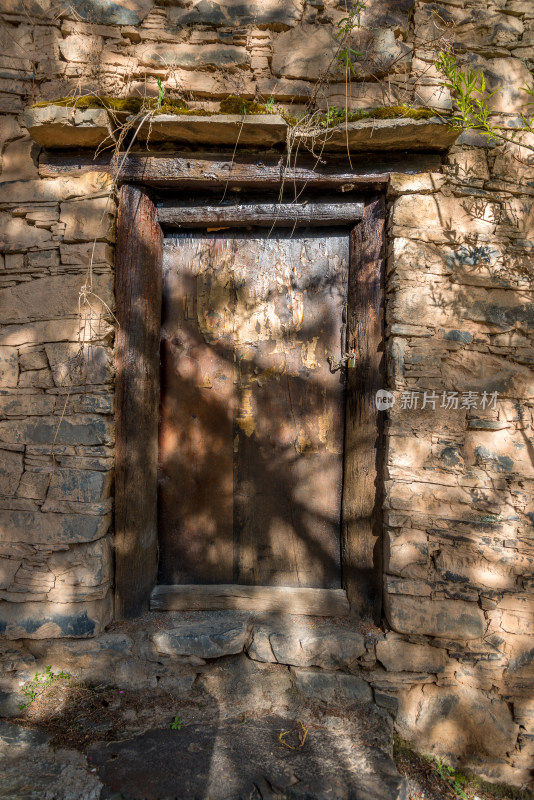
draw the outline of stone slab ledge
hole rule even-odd
[[[319,146],[330,152],[343,152],[348,148],[350,152],[367,151],[421,150],[435,152],[443,152],[453,145],[462,131],[453,127],[445,120],[438,116],[419,120],[407,118],[381,119],[368,119],[356,122],[342,123],[328,130],[318,129],[297,137],[306,147]]]
[[[262,148],[285,145],[290,127],[281,115],[273,114],[240,115],[236,114],[217,114],[212,116],[192,115],[162,115],[154,115],[142,125],[137,135],[140,141],[158,143],[173,143],[191,146],[252,147]],[[327,130],[320,128],[311,131],[295,132],[296,140],[309,148],[320,146],[324,151],[341,152],[349,148],[350,152],[394,151],[405,150],[443,152],[455,142],[461,132],[449,125],[446,120],[436,116],[429,119],[414,120],[409,118],[371,119],[339,124]],[[26,109],[23,116],[24,123],[33,139],[45,149],[96,148],[104,142],[112,143],[117,134],[105,109],[77,109],[54,105]]]

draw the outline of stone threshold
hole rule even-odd
[[[419,120],[407,118],[371,119],[339,124],[327,130],[320,128],[303,132],[294,129],[295,146],[301,145],[312,150],[318,147],[323,151],[340,152],[349,148],[350,152],[394,151],[403,150],[442,152],[448,149],[459,136],[460,131],[450,126],[446,120],[438,116]],[[274,114],[238,115],[232,114],[217,114],[212,116],[178,115],[156,115],[142,125],[136,136],[141,142],[168,143],[191,146],[254,147],[269,148],[275,146],[285,146],[291,129],[282,116]],[[45,149],[96,148],[104,143],[112,144],[116,138],[109,115],[105,109],[82,109],[53,105],[26,109],[23,116],[24,123],[33,139]]]
[[[342,589],[299,588],[271,586],[251,586],[223,584],[221,585],[160,585],[155,587],[151,594],[150,605],[151,611],[207,611],[230,610],[256,612],[273,612],[307,616],[342,617],[349,615],[350,609],[346,592]]]
[[[163,630],[159,629],[157,617],[152,620],[150,639],[158,654],[165,656],[210,660],[244,652],[255,661],[302,667],[318,667],[329,670],[357,670],[357,660],[366,653],[365,635],[354,629],[353,621],[302,617],[298,615],[271,613],[257,613],[252,610],[248,612],[238,611],[215,611],[178,614],[167,621]]]

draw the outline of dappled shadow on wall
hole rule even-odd
[[[409,514],[410,529],[398,528],[387,534],[394,555],[386,565],[387,578],[391,593],[392,607],[400,598],[410,612],[397,628],[407,634],[414,632],[417,618],[427,630],[436,623],[439,608],[447,615],[444,627],[455,634],[428,639],[447,651],[446,664],[436,678],[404,694],[398,719],[404,733],[416,739],[418,746],[433,749],[495,781],[526,780],[531,773],[523,727],[532,707],[532,642],[528,635],[533,621],[531,594],[532,524],[531,499],[525,489],[534,472],[530,401],[534,388],[529,341],[534,320],[529,294],[532,288],[531,259],[525,233],[529,225],[529,204],[516,198],[497,204],[482,198],[433,196],[401,199],[394,211],[395,235],[395,265],[402,280],[391,294],[389,311],[392,322],[417,324],[413,338],[396,339],[391,369],[402,388],[415,389],[419,395],[418,411],[394,407],[390,413],[391,426],[399,435],[389,437],[389,504],[398,518]],[[458,404],[443,408],[440,400],[444,390],[459,397]],[[438,397],[437,405],[420,409],[424,391]],[[409,563],[402,562],[402,548],[408,544],[416,550]],[[463,394],[474,396],[474,406],[461,408]],[[483,394],[497,394],[497,403],[481,404]],[[408,591],[398,587],[406,580],[413,582]],[[418,219],[429,220],[423,231]],[[524,751],[515,748],[518,735]]]

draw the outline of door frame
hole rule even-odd
[[[133,618],[153,609],[176,607],[161,602],[170,587],[156,587],[158,556],[157,519],[157,481],[160,343],[163,235],[162,223],[180,224],[176,211],[159,214],[149,186],[172,186],[178,190],[191,188],[190,175],[202,169],[192,156],[187,159],[187,174],[163,176],[160,168],[139,174],[135,183],[124,183],[120,189],[116,244],[116,294],[118,326],[116,344],[115,573],[115,618]],[[297,590],[299,598],[286,594],[273,604],[272,592],[265,608],[313,614],[324,612],[333,615],[350,612],[380,620],[382,591],[383,413],[376,408],[375,395],[384,385],[384,259],[385,199],[383,190],[389,176],[389,170],[354,178],[349,190],[375,190],[360,203],[333,204],[331,214],[315,219],[329,225],[346,221],[359,205],[359,221],[351,231],[347,331],[348,352],[354,353],[354,368],[348,369],[341,544],[343,590]],[[222,165],[218,161],[218,174],[212,173],[195,182],[195,189],[228,185],[230,169],[236,185],[256,186],[267,182],[273,188],[280,185],[280,172],[266,173],[263,161],[248,167],[245,176],[233,162]],[[184,206],[184,227],[229,221],[228,210],[215,206],[196,211],[198,219],[193,220],[190,206]],[[320,170],[307,171],[302,183],[346,189],[347,171],[329,168],[326,177]],[[190,608],[202,608],[202,594],[209,595],[207,587],[198,586],[192,594]],[[239,587],[243,608],[251,608],[250,590],[266,587]],[[344,597],[330,595],[330,604],[316,603],[316,592],[340,592]],[[313,218],[313,209],[309,204],[305,213]],[[287,213],[295,217],[295,205]]]

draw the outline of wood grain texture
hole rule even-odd
[[[161,329],[161,381],[158,496],[159,558],[158,581],[165,584],[216,584],[233,582],[233,446],[234,368],[231,335],[225,331],[218,335],[221,317],[227,319],[231,296],[225,285],[226,273],[221,281],[220,254],[204,244],[202,232],[192,236],[188,233],[165,239],[163,255],[163,297]]]
[[[231,154],[194,153],[187,157],[172,153],[159,154],[131,153],[122,164],[118,182],[135,182],[154,187],[207,190],[228,185],[251,189],[278,188],[284,182],[290,195],[294,184],[320,188],[330,188],[348,191],[352,187],[378,187],[387,184],[391,171],[412,174],[439,170],[441,162],[438,154],[395,154],[391,156],[366,155],[352,158],[353,169],[349,168],[346,156],[331,156],[326,164],[311,156],[299,155],[297,164],[288,166],[286,156],[275,154],[237,154],[233,161]],[[88,171],[114,171],[109,156],[90,157],[92,156],[45,152],[40,156],[39,169],[41,178],[56,177],[62,174],[78,175]]]
[[[309,236],[296,234],[249,243],[239,259],[245,266],[239,277],[244,285],[237,291],[240,318],[248,318],[248,331],[236,346],[236,361],[239,366],[237,387],[241,401],[236,428],[235,481],[235,532],[240,551],[235,583],[335,589],[341,586],[340,561],[340,529],[343,470],[343,442],[345,386],[339,373],[331,373],[327,357],[331,353],[336,359],[342,350],[349,254],[349,233]]]
[[[352,610],[360,615],[371,615],[377,622],[380,618],[381,602],[381,475],[382,449],[381,416],[376,407],[376,391],[384,387],[383,367],[384,241],[385,215],[385,202],[383,197],[379,197],[366,204],[362,221],[352,230],[348,296],[347,350],[356,354],[354,366],[348,370],[342,534],[342,558],[344,583]]]
[[[233,206],[199,206],[183,205],[179,206],[175,203],[161,203],[157,210],[159,223],[163,225],[183,228],[198,227],[226,224],[239,227],[254,225],[262,226],[269,225],[284,227],[315,225],[328,226],[354,222],[362,218],[364,206],[363,202],[355,203],[344,203],[244,204]]]
[[[193,585],[167,586],[155,586],[151,596],[150,607],[152,611],[223,610],[238,610],[256,612],[273,612],[315,616],[346,616],[349,612],[349,605],[345,591],[341,589],[320,589],[261,586],[247,586],[226,584],[206,586]]]
[[[115,614],[118,618],[137,616],[147,610],[150,593],[155,583],[157,566],[157,471],[159,380],[159,345],[161,306],[161,266],[163,235],[156,219],[155,207],[145,192],[137,187],[123,186],[121,190],[117,234],[116,285],[118,328],[116,347],[116,437],[115,540],[116,573]]]
[[[328,354],[337,360],[343,351],[349,248],[349,231],[278,233],[267,237],[264,232],[179,233],[165,238],[163,262],[162,365],[159,479],[159,580],[166,584],[236,584],[328,588],[340,588],[340,533],[345,393],[341,373],[329,370]]]

